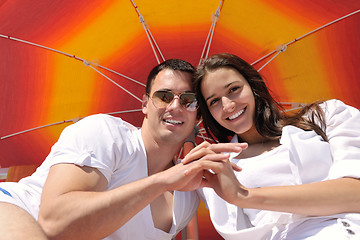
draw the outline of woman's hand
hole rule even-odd
[[[201,159],[206,159],[214,161],[221,161],[225,159],[228,159],[229,154],[225,154],[225,152],[230,153],[228,152],[233,152],[240,153],[240,152],[248,147],[248,143],[226,143],[210,144],[209,142],[205,141],[204,141],[189,152],[181,162],[184,164],[186,164],[193,161]]]
[[[247,194],[247,190],[239,183],[233,171],[241,171],[241,168],[229,161],[229,154],[224,152],[234,152],[238,153],[247,148],[247,143],[231,143],[211,144],[207,142],[204,142],[191,150],[182,161],[182,164],[190,164],[189,168],[186,171],[184,175],[191,176],[202,171],[202,187],[212,187],[220,197],[231,203],[236,202],[239,196],[244,196]]]

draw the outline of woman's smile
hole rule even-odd
[[[232,115],[227,118],[229,120],[233,120],[237,118],[245,112],[246,108],[243,109],[236,113]]]
[[[255,99],[253,93],[249,84],[245,78],[240,73],[235,70],[227,68],[221,68],[214,71],[208,72],[201,84],[201,90],[210,112],[216,121],[224,127],[235,133],[240,135],[247,132],[253,128],[255,111]]]

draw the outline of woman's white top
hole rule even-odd
[[[280,146],[261,155],[245,159],[235,159],[237,154],[233,153],[229,159],[244,170],[235,173],[240,183],[248,188],[254,188],[270,186],[296,185],[346,177],[360,178],[360,113],[358,109],[346,105],[338,100],[330,100],[322,104],[325,115],[326,132],[329,142],[325,141],[313,131],[305,131],[293,126],[284,127],[280,142]],[[226,239],[273,239],[304,239],[319,232],[324,227],[334,223],[335,219],[341,219],[345,221],[351,221],[352,228],[346,227],[351,224],[340,222],[345,233],[354,237],[359,233],[360,219],[360,214],[353,213],[322,217],[314,217],[304,216],[287,213],[252,209],[243,209],[228,203],[219,197],[212,188],[204,188],[198,191],[202,199],[206,204],[210,212],[210,216],[216,230]],[[238,142],[237,135],[231,141]],[[356,239],[360,239],[360,235],[357,235]],[[360,191],[360,189],[354,189],[354,191]]]

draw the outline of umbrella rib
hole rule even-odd
[[[209,40],[209,45],[208,45],[206,54],[205,58],[207,58],[209,53],[213,37],[214,32],[215,30],[215,26],[217,19],[217,17],[215,17],[214,23],[214,27],[213,27],[211,32],[211,36]]]
[[[278,51],[274,50],[264,56],[260,58],[252,63],[250,64],[253,65],[254,65],[258,63],[259,62],[260,62],[265,59],[277,52]]]
[[[136,83],[140,85],[145,86],[144,84],[123,74],[122,74],[98,64],[91,62],[76,56],[77,55],[72,55],[62,51],[52,48],[42,45],[32,42],[17,38],[1,34],[0,33],[0,37],[22,43],[37,47],[54,52],[61,54],[74,59],[77,60],[82,61],[87,66],[91,64],[103,69],[104,69],[120,76]]]
[[[139,101],[142,102],[142,100],[120,85],[95,68],[95,67],[92,66],[94,65],[101,68],[121,76],[137,83],[143,86],[145,86],[145,85],[135,80],[117,72],[100,65],[92,63],[84,59],[78,57],[55,49],[38,44],[20,39],[0,34],[0,38],[1,37],[23,43],[38,47],[58,53],[75,59],[81,61],[87,66],[91,68],[95,71],[126,92],[132,96]],[[0,137],[0,141],[1,140],[14,136],[24,133],[51,126],[65,123],[70,122],[75,122],[73,118],[72,120],[65,120],[63,121],[37,127],[22,131],[11,134],[6,136]],[[114,114],[121,113],[123,112],[116,112],[112,113],[108,113],[110,114]],[[134,111],[138,111],[140,110],[136,110]],[[127,111],[130,112],[132,111]]]
[[[143,110],[141,109],[135,109],[131,110],[127,110],[114,112],[107,113],[105,114],[111,115],[115,115],[119,114],[128,113],[139,112]]]
[[[75,55],[72,55],[55,49],[38,44],[32,42],[17,38],[1,34],[0,33],[0,37],[11,40],[23,43],[34,46],[38,47],[55,52],[62,54],[69,57],[73,57],[78,60],[80,60],[80,59],[75,57]]]
[[[128,90],[110,78],[108,77],[104,74],[91,65],[88,66],[93,69],[93,70],[97,72],[105,78],[123,90],[136,99],[141,102],[142,102],[142,99],[139,98]]]
[[[144,87],[146,86],[145,84],[138,81],[134,79],[122,74],[115,71],[106,67],[99,65],[95,65],[98,67],[113,73],[120,75],[122,77],[127,78],[127,79],[132,81]],[[93,63],[92,65],[94,65]]]
[[[155,49],[153,45],[153,43],[149,35],[149,33],[144,23],[143,24],[142,22],[143,26],[144,29],[150,44],[153,51],[153,52],[158,64],[160,64],[160,61]]]
[[[277,53],[269,60],[262,66],[257,70],[259,72],[267,65],[281,53],[281,51],[277,51]]]
[[[138,7],[133,0],[131,0],[131,3],[135,9],[135,10],[144,29],[150,44],[158,64],[160,64],[160,59],[159,61],[158,53],[161,57],[162,61],[165,61],[165,59],[159,47],[146,22]],[[155,44],[156,50],[154,47]]]
[[[203,58],[206,48],[207,45],[209,40],[210,34],[214,25],[214,23],[212,23],[212,24],[209,31],[206,39],[205,44],[203,48],[202,53],[200,57],[199,66],[202,62]]]
[[[157,50],[161,57],[164,62],[165,60],[165,59],[157,43],[150,30],[148,26],[147,28],[148,32],[151,37],[151,38],[157,49]]]
[[[48,47],[28,41],[17,38],[16,38],[9,36],[0,34],[0,37],[7,39],[34,46],[64,55],[75,59],[81,61],[87,66],[88,66],[101,75],[117,86],[122,89],[129,94],[139,101],[142,102],[142,100],[120,85],[113,80],[108,77],[104,74],[96,69],[93,65],[121,76],[130,80],[143,86],[145,86],[144,84],[137,81],[133,79],[101,65],[93,63],[79,57]],[[61,124],[73,121],[74,123],[74,119],[70,120],[66,120],[59,122],[54,123],[41,126],[14,133],[6,136],[0,137],[0,141],[1,140],[14,136],[32,131],[43,128],[47,127]],[[112,113],[108,113],[110,114],[114,114],[123,113],[121,112],[116,112]],[[134,111],[138,111],[140,110],[136,110]],[[133,111],[129,111],[127,112],[131,112]]]
[[[212,19],[212,23],[208,34],[206,39],[202,53],[199,62],[199,66],[202,62],[204,58],[205,59],[207,58],[209,53],[212,40],[215,29],[216,24],[220,15],[220,13],[224,3],[224,0],[220,0],[219,6],[218,7],[214,15],[214,19]],[[205,50],[206,52],[205,58],[204,56]]]
[[[25,130],[17,132],[1,137],[0,136],[0,140],[2,140],[18,135],[26,133],[40,129],[48,127],[62,124],[72,122],[74,123],[82,119],[84,117],[78,117],[71,119],[53,123],[44,125],[38,127],[32,128]],[[116,112],[107,113],[105,114],[112,115],[113,115],[125,113],[129,113],[142,111],[142,109],[135,109],[133,110],[118,111]]]
[[[223,0],[220,0],[219,6],[218,7],[214,15],[213,27],[211,32],[211,36],[209,40],[209,44],[207,48],[207,52],[205,58],[207,58],[209,53],[211,44],[212,42],[213,36],[215,29],[215,27],[219,17],[220,17],[220,12],[223,5]]]
[[[48,47],[28,41],[13,37],[0,34],[0,37],[7,39],[34,46],[41,48],[64,55],[75,59],[83,62],[87,66],[88,66],[94,70],[114,84],[122,89],[141,102],[142,100],[120,85],[95,68],[93,65],[118,75],[134,82],[143,86],[145,85],[131,78],[103,66],[89,62],[83,59],[76,56]],[[304,38],[342,20],[343,20],[360,12],[359,10],[353,12],[328,23],[305,34],[283,45],[285,48],[290,45]],[[207,46],[207,51],[206,58],[208,55],[215,28],[216,23],[218,18],[223,4],[223,0],[221,0],[218,8],[216,12],[215,17],[208,34],[201,58],[202,58]],[[154,48],[153,43],[154,43],[157,49],[163,60],[165,60],[150,30],[147,26],[145,21],[134,2],[131,0],[138,14],[143,20],[143,25],[156,58],[158,59],[156,52]],[[0,137],[0,140],[39,129],[52,126],[70,122],[75,122],[82,118],[75,118],[70,120],[66,120],[29,129],[11,134],[6,136]],[[257,71],[259,71],[263,68],[282,52],[285,52],[284,48],[272,51],[261,58],[252,63],[252,65],[256,64],[274,54],[276,54]],[[116,112],[108,113],[109,115],[130,112],[134,112],[141,111],[141,108],[136,110],[132,110]],[[206,138],[203,135],[202,138]],[[200,132],[201,136],[203,134]]]
[[[357,10],[353,12],[337,19],[330,22],[307,33],[297,38],[286,44],[286,46],[293,44],[293,43],[302,39],[308,36],[325,28],[329,26],[347,18],[358,13],[360,13],[360,10]]]
[[[74,122],[78,121],[74,119],[72,120],[66,120],[59,122],[54,123],[41,126],[25,130],[21,131],[11,134],[1,137],[0,136],[0,140],[2,140],[8,138],[25,133],[36,130],[41,129],[43,128],[52,126],[61,124],[69,122]]]
[[[298,41],[307,37],[312,34],[317,32],[329,26],[347,18],[354,15],[358,13],[360,13],[360,10],[356,10],[356,11],[346,15],[334,20],[315,29],[289,42],[288,43],[281,46],[280,45],[281,48],[276,49],[257,60],[252,63],[251,65],[254,65],[267,58],[276,53],[277,54],[273,57],[261,67],[260,67],[258,71],[259,71],[265,67],[268,64],[277,56],[280,54],[278,53],[284,52],[288,46]]]

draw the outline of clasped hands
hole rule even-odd
[[[195,179],[201,175],[201,182],[198,187],[210,187],[214,189],[218,195],[229,202],[235,201],[239,192],[243,193],[244,189],[242,185],[238,181],[233,171],[241,171],[241,168],[235,164],[229,161],[230,153],[231,152],[239,153],[247,148],[248,144],[246,143],[225,143],[211,144],[205,141],[191,150],[180,163],[187,167],[184,171],[184,175]]]

